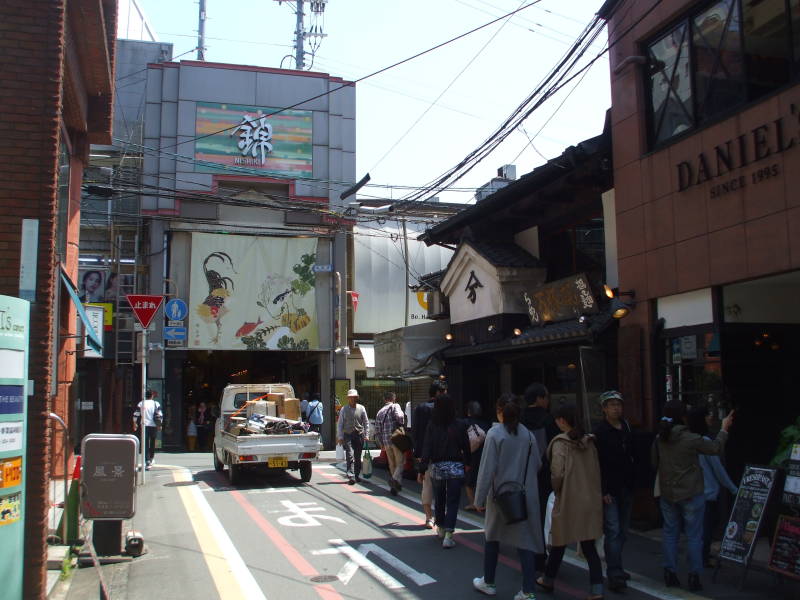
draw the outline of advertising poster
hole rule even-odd
[[[312,269],[316,259],[317,243],[316,238],[285,238],[192,233],[191,274],[188,323],[189,349],[226,350],[315,350],[319,348],[318,322],[316,313],[315,276]]]
[[[250,170],[263,171],[265,175],[274,175],[293,178],[312,178],[312,112],[305,110],[284,110],[279,113],[277,108],[198,102],[196,110],[196,130],[195,159]],[[195,164],[196,172],[218,172],[222,170],[211,165]]]
[[[24,533],[25,471],[27,465],[26,444],[26,422],[27,400],[26,390],[28,371],[29,302],[15,297],[0,296],[0,580],[2,584],[2,599],[17,600],[22,598]]]

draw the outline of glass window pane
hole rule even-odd
[[[790,75],[789,34],[785,0],[763,0],[759,2],[742,2],[742,18],[747,69],[748,93],[749,99],[757,98],[787,83]]]
[[[695,64],[695,92],[697,96],[697,116],[699,120],[704,120],[740,103],[746,99],[746,93],[743,74],[743,61],[741,45],[741,27],[738,4],[735,0],[722,0],[693,18],[693,40]]]
[[[687,26],[682,24],[649,46],[648,53],[652,122],[653,142],[657,144],[691,127],[693,123],[692,97]]]
[[[66,260],[66,255],[69,201],[70,165],[70,157],[66,145],[62,142],[59,148],[59,155],[57,185],[58,189],[57,202],[57,212],[56,251],[60,256],[62,260]]]
[[[793,58],[796,70],[800,63],[800,0],[789,0],[791,19],[791,27],[793,42]]]

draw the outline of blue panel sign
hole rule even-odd
[[[167,340],[185,340],[187,337],[187,327],[164,327],[164,338]]]
[[[175,298],[168,301],[165,307],[165,317],[170,320],[181,321],[185,319],[188,315],[188,308],[186,303],[180,299]]]
[[[21,414],[24,410],[24,386],[20,385],[0,385],[0,414]]]
[[[312,267],[312,272],[317,273],[333,272],[333,264],[313,264]]]

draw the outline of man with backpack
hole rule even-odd
[[[525,405],[521,421],[537,440],[542,466],[538,473],[538,484],[540,515],[542,526],[544,525],[548,500],[552,489],[550,466],[546,456],[546,451],[552,439],[561,433],[553,417],[549,411],[549,392],[544,384],[536,382],[529,385],[525,390],[523,398]],[[543,572],[546,564],[546,554],[536,554],[536,572]]]
[[[314,394],[313,398],[308,404],[308,416],[309,430],[321,434],[321,427],[324,421],[323,409],[324,410],[319,394]]]
[[[395,496],[402,488],[401,484],[404,462],[404,452],[393,443],[392,436],[398,429],[404,425],[405,418],[402,410],[396,400],[396,393],[389,391],[384,394],[385,405],[379,410],[375,418],[376,436],[379,443],[387,458],[388,464],[390,493]]]

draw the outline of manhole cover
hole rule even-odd
[[[196,485],[199,483],[196,481],[180,481],[178,482],[173,482],[162,484],[166,487],[176,487]]]
[[[339,580],[336,575],[319,575],[317,576],[310,577],[310,581],[316,583],[328,583]]]

